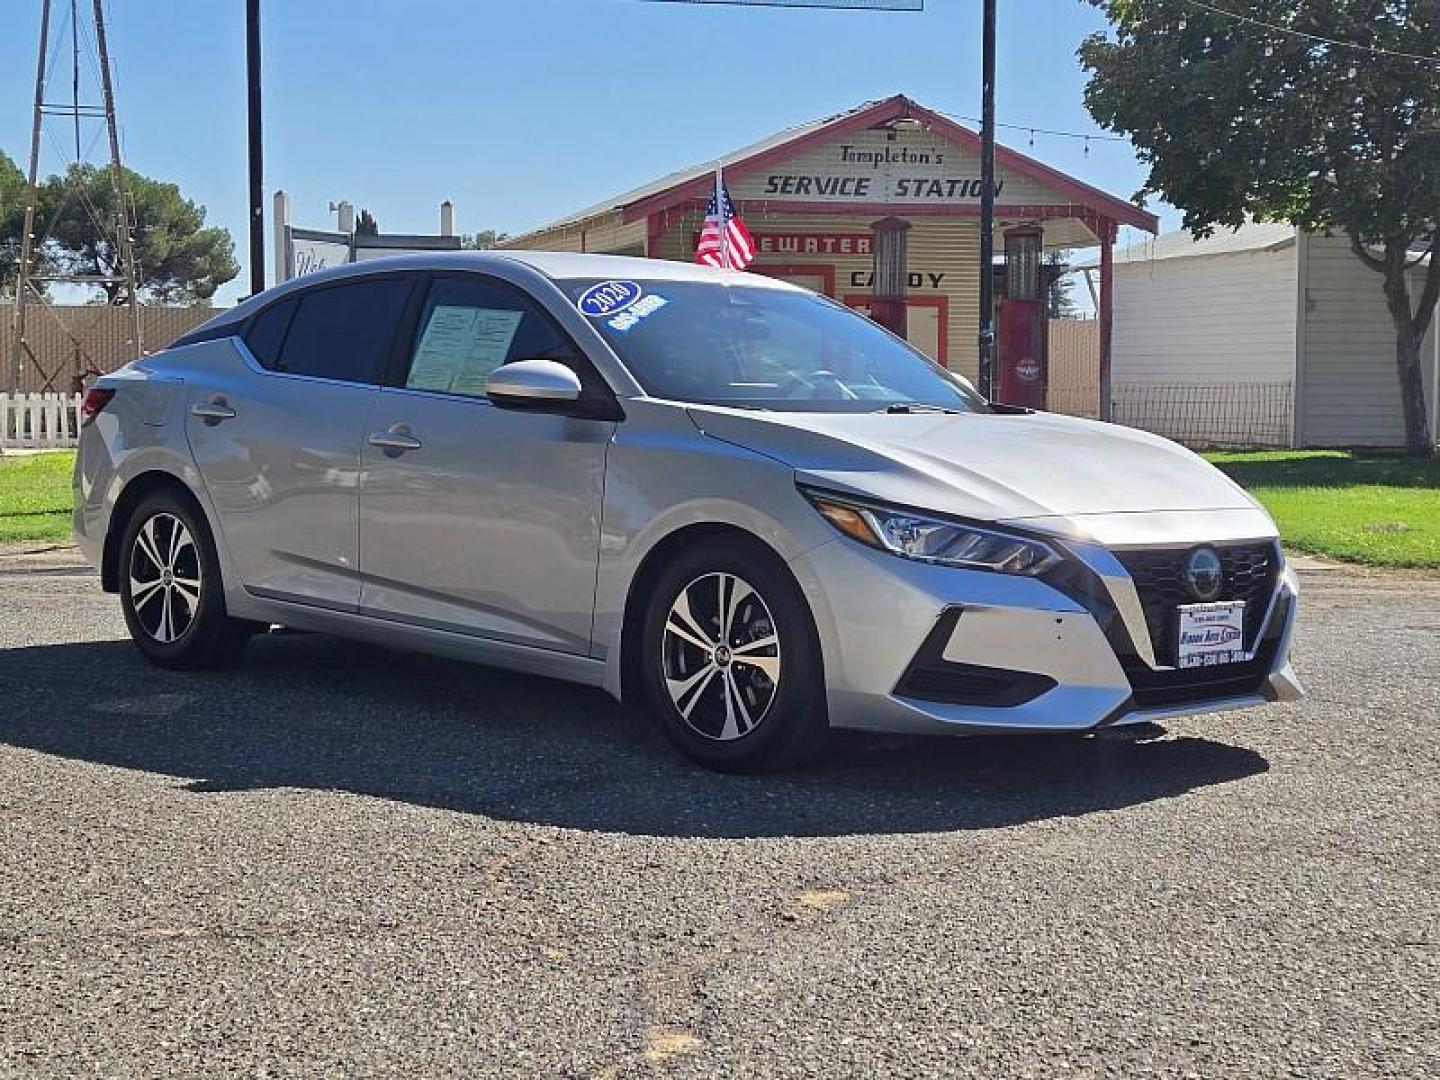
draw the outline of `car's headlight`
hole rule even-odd
[[[848,499],[827,492],[802,488],[802,494],[838,531],[869,546],[912,560],[1006,573],[1035,576],[1054,566],[1062,557],[1056,550],[1040,540],[999,530]]]

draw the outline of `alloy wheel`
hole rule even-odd
[[[719,741],[732,741],[750,733],[764,721],[778,692],[781,669],[779,639],[769,607],[759,593],[747,582],[732,573],[714,572],[698,577],[682,589],[670,609],[664,627],[661,653],[662,673],[673,704],[687,725],[699,735]]]
[[[202,574],[199,551],[187,526],[175,515],[163,512],[152,515],[136,534],[129,561],[129,592],[131,608],[141,629],[157,643],[170,644],[182,638],[194,623],[199,610]]]

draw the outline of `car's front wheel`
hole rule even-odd
[[[170,492],[160,492],[146,498],[129,518],[122,538],[119,582],[122,608],[131,637],[148,660],[167,668],[193,668],[211,666],[227,661],[242,647],[254,627],[226,616],[218,559],[207,527],[188,501]]]
[[[813,622],[802,594],[779,559],[758,545],[726,539],[701,542],[665,566],[650,596],[642,632],[643,684],[648,701],[670,739],[690,758],[712,768],[740,771],[796,764],[823,750],[828,730],[822,662]]]

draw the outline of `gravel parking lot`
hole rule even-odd
[[[1313,694],[1302,704],[1178,722],[1138,739],[914,741],[845,738],[821,767],[780,777],[722,778],[685,765],[633,715],[596,691],[305,635],[268,635],[228,672],[182,676],[148,669],[125,640],[118,606],[69,552],[0,560],[0,1073],[19,1075],[820,1075],[1436,1077],[1440,1057],[1440,580],[1309,573],[1298,665]]]

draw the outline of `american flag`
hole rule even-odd
[[[736,214],[727,190],[722,181],[715,186],[719,197],[719,207],[717,207],[717,196],[713,192],[708,204],[703,228],[700,234],[696,250],[696,261],[715,268],[744,270],[755,258],[755,244],[752,236],[741,218]],[[722,245],[722,211],[723,207],[724,242]]]

